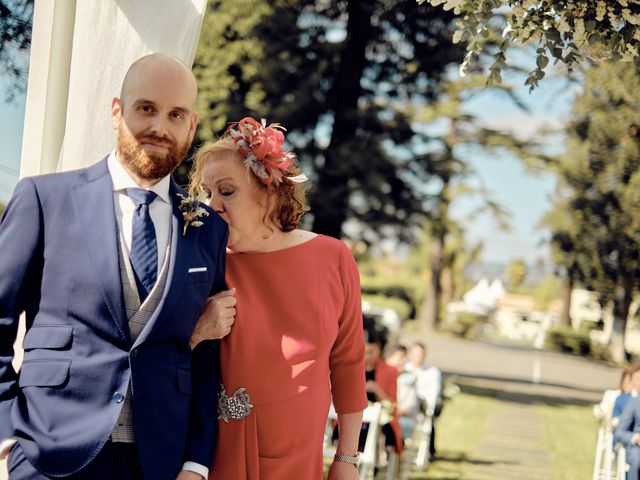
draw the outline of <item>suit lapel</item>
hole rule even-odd
[[[73,187],[72,198],[76,215],[84,236],[86,247],[106,304],[123,340],[130,342],[129,332],[124,304],[122,287],[119,268],[116,221],[113,203],[113,189],[111,177],[108,170],[106,158],[87,171],[87,182]]]
[[[158,329],[160,324],[166,319],[180,295],[187,278],[189,266],[199,233],[200,228],[188,228],[184,236],[182,232],[184,223],[182,213],[179,208],[180,200],[179,194],[185,195],[188,193],[178,187],[172,177],[170,187],[170,194],[173,207],[172,222],[173,235],[171,240],[170,265],[164,295],[149,323],[138,338],[136,344],[142,343],[153,331]]]

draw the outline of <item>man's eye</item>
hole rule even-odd
[[[179,120],[184,118],[184,114],[181,112],[173,112],[172,115],[172,117]]]
[[[144,112],[147,113],[153,112],[153,107],[149,105],[141,105],[138,109]]]

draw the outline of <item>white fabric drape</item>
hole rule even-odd
[[[208,0],[37,0],[34,13],[34,26],[21,165],[21,176],[80,168],[94,163],[109,153],[115,145],[115,135],[110,122],[110,106],[112,97],[119,95],[120,86],[127,68],[136,59],[151,52],[164,52],[176,55],[188,64],[192,65]]]

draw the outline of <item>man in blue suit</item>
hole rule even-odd
[[[169,176],[188,150],[196,130],[196,82],[190,70],[178,59],[162,53],[139,58],[130,68],[124,80],[120,97],[112,101],[112,122],[117,134],[117,148],[108,157],[87,169],[23,179],[16,188],[0,226],[0,439],[6,452],[10,448],[8,463],[10,480],[61,478],[101,480],[122,479],[184,480],[207,478],[217,429],[218,341],[205,340],[190,349],[191,333],[210,295],[223,289],[227,226],[212,210],[189,200]],[[25,313],[24,361],[18,374],[11,365],[19,315]]]
[[[614,444],[620,442],[624,446],[626,455],[626,461],[629,466],[627,476],[627,480],[640,480],[640,397],[636,395],[640,390],[640,369],[636,366],[632,368],[631,381],[632,394],[629,399],[620,416],[618,424],[614,432]]]

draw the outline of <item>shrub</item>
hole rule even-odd
[[[588,333],[577,331],[568,326],[553,326],[547,333],[545,344],[545,348],[553,350],[583,355],[590,355],[592,351],[590,339]]]
[[[363,296],[387,297],[391,299],[398,299],[406,303],[409,307],[409,311],[404,318],[412,319],[416,317],[417,307],[421,303],[424,290],[424,286],[417,281],[367,276],[363,275],[361,278],[361,285]],[[377,304],[379,302],[371,302]],[[399,315],[402,312],[398,311]]]
[[[449,329],[455,334],[467,338],[471,338],[475,337],[483,326],[487,324],[488,320],[488,316],[464,312],[459,312],[453,315],[453,319],[449,324]]]
[[[404,321],[411,318],[412,306],[406,301],[401,298],[381,295],[374,295],[362,294],[362,300],[366,301],[375,306],[390,308],[396,312],[402,321]]]

